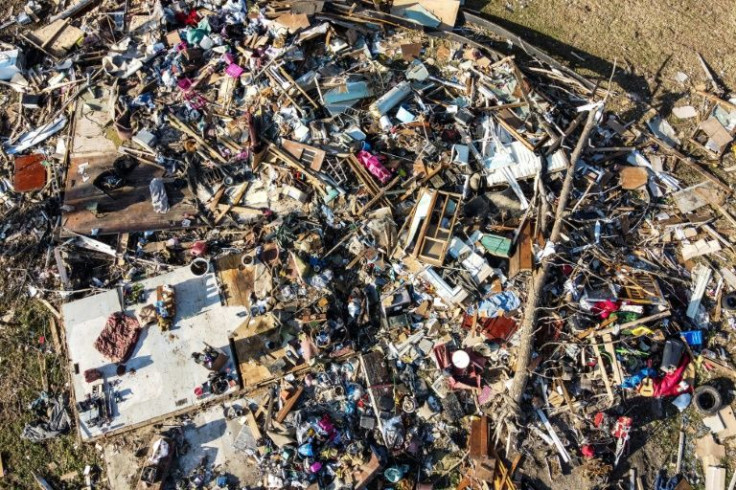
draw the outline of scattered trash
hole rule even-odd
[[[44,391],[40,397],[30,404],[30,409],[39,416],[39,420],[24,426],[21,437],[33,442],[41,442],[58,436],[67,433],[71,426],[71,419],[67,411],[64,394],[53,398]]]

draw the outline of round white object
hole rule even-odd
[[[469,366],[470,362],[470,358],[467,352],[463,350],[457,350],[452,355],[452,363],[455,368],[460,369],[465,369]]]

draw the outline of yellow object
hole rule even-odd
[[[654,396],[654,387],[652,378],[647,377],[642,380],[639,386],[638,391],[641,396],[650,397]]]
[[[631,335],[636,336],[650,335],[654,333],[655,332],[648,328],[643,326],[639,326],[629,330],[628,331]]]

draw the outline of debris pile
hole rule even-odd
[[[707,158],[727,159],[736,127],[736,105],[711,91],[693,91],[702,108],[676,107],[677,131],[663,116],[648,114],[646,124],[622,120],[606,107],[613,95],[548,58],[511,52],[485,22],[466,12],[464,29],[457,30],[460,2],[417,1],[363,6],[346,2],[126,2],[124,6],[84,0],[47,13],[31,9],[14,19],[18,43],[4,48],[0,74],[5,102],[3,155],[9,177],[2,182],[4,263],[31,240],[44,240],[46,259],[19,288],[37,298],[61,299],[81,439],[93,442],[242,396],[221,418],[229,444],[258,470],[251,484],[272,488],[486,488],[509,489],[583,470],[592,488],[621,479],[634,437],[656,419],[698,416],[709,430],[697,443],[706,488],[725,488],[724,442],[736,433],[732,388],[708,382],[715,370],[734,377],[730,356],[736,318],[736,274],[731,260],[736,220],[729,210],[732,190],[717,174],[684,153],[683,124],[696,116],[700,121],[688,141]],[[136,480],[139,486],[160,486],[169,475],[183,488],[230,484],[226,471],[212,472],[206,460],[176,470],[184,444],[156,434]],[[695,465],[685,467],[683,429],[675,482],[697,479]],[[40,199],[48,203],[39,217],[33,210]]]

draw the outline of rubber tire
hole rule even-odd
[[[722,299],[721,303],[723,308],[727,310],[732,310],[736,309],[736,293],[732,292],[723,296]]]
[[[722,401],[721,396],[717,389],[710,385],[702,385],[695,389],[693,397],[693,402],[698,411],[702,414],[706,416],[714,415],[719,411],[722,405]],[[704,396],[712,398],[713,402],[712,406],[708,408],[703,408],[701,396]]]

